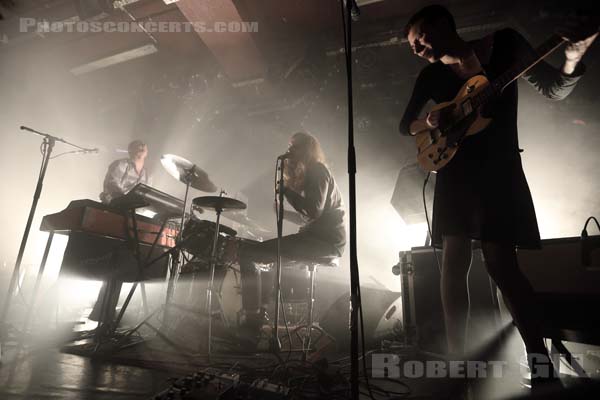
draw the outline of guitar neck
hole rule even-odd
[[[507,86],[520,77],[537,64],[561,46],[566,41],[558,35],[553,35],[536,49],[532,54],[518,61],[510,68],[490,83],[490,85],[477,96],[475,105],[479,106],[501,93]]]

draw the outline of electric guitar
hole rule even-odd
[[[483,117],[481,113],[482,108],[491,100],[495,98],[511,83],[517,79],[535,65],[564,44],[567,41],[558,35],[554,35],[537,49],[534,57],[520,61],[491,82],[483,75],[476,75],[469,79],[461,88],[453,100],[435,105],[432,109],[440,111],[439,126],[433,129],[427,124],[425,119],[416,120],[410,126],[410,131],[416,138],[418,163],[425,171],[438,171],[450,162],[466,137],[479,133],[489,125],[492,119]]]

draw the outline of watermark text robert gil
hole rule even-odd
[[[372,354],[372,377],[377,378],[455,378],[502,378],[509,363],[505,361],[443,360],[430,360],[426,361],[416,360],[401,360],[397,354]],[[553,354],[551,358],[544,354],[530,354],[520,362],[521,373],[529,373],[532,378],[558,377],[558,367],[564,354]],[[572,353],[571,357],[584,368],[585,355]],[[527,365],[533,365],[531,371]]]
[[[470,360],[466,361],[462,360],[451,361],[433,360],[424,361],[418,360],[413,360],[401,361],[399,356],[392,354],[372,354],[372,376],[375,378],[383,378],[385,377],[394,379],[401,378],[470,378],[501,378],[507,365],[507,361],[474,361]]]

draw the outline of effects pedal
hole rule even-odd
[[[235,389],[239,384],[239,374],[230,373],[223,373],[217,370],[211,369],[207,369],[200,372],[189,375],[183,378],[178,379],[168,388],[152,397],[153,400],[194,400],[198,399],[207,400],[216,400],[221,399]]]
[[[247,399],[276,400],[285,399],[289,393],[289,389],[287,386],[271,383],[265,379],[257,379],[249,387],[247,395]]]

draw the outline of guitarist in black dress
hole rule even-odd
[[[540,357],[528,357],[544,361],[547,354],[535,317],[536,313],[532,287],[518,267],[515,248],[540,248],[540,237],[533,203],[521,163],[517,131],[517,84],[514,82],[507,86],[489,109],[490,125],[477,135],[466,137],[451,162],[438,172],[434,200],[432,224],[432,238],[434,246],[443,246],[441,292],[447,332],[449,354],[460,356],[464,352],[465,334],[468,312],[468,295],[466,279],[471,260],[471,240],[480,240],[488,272],[502,292],[525,343],[528,354],[536,354]],[[413,92],[400,124],[401,133],[407,135],[417,133],[410,131],[411,124],[416,120],[429,100],[439,103],[452,100],[469,77],[484,73],[490,81],[511,67],[515,62],[533,54],[534,50],[520,34],[511,29],[503,29],[476,41],[466,42],[458,35],[453,17],[445,7],[433,5],[422,9],[410,19],[404,31],[413,53],[429,62],[418,75]],[[565,61],[558,70],[542,60],[522,76],[539,92],[550,99],[558,100],[566,98],[586,70],[580,60],[598,33],[581,40],[568,41],[564,51]],[[426,123],[433,128],[441,124],[439,111],[427,114]],[[574,33],[566,32],[561,35],[567,39],[576,37]]]

